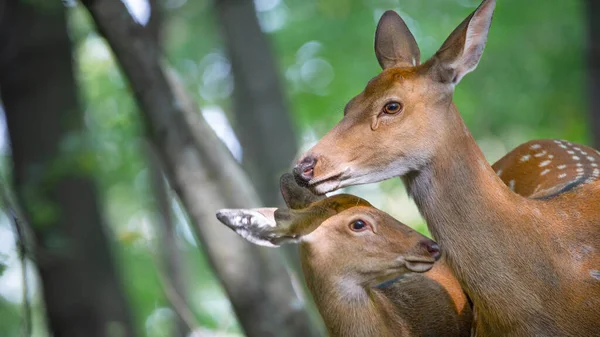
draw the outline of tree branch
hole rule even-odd
[[[200,116],[195,104],[189,99],[177,81],[169,83],[160,63],[161,59],[156,47],[149,38],[145,38],[143,28],[133,21],[119,0],[84,0],[101,33],[110,44],[133,90],[146,122],[153,142],[159,152],[171,185],[179,196],[194,223],[193,230],[207,253],[211,263],[229,296],[237,316],[246,334],[251,337],[286,336],[311,336],[311,326],[302,302],[294,293],[289,276],[276,252],[259,248],[246,242],[217,222],[214,212],[223,207],[255,207],[261,204],[249,181],[228,151]]]
[[[267,38],[260,28],[253,1],[243,0],[215,0],[214,5],[218,15],[222,33],[232,67],[234,79],[233,106],[236,130],[244,149],[243,166],[255,185],[263,201],[269,205],[282,204],[278,183],[280,175],[289,170],[297,151],[297,145],[295,135],[284,94],[282,90],[277,68]]]
[[[173,327],[172,336],[186,336],[192,331],[199,327],[185,300],[186,296],[186,288],[185,279],[181,265],[182,261],[180,251],[178,250],[175,233],[176,229],[172,214],[171,199],[168,191],[168,187],[164,177],[159,159],[153,147],[148,143],[144,143],[147,154],[147,160],[153,192],[157,212],[156,216],[157,220],[158,239],[157,247],[161,257],[160,261],[154,261],[157,267],[157,271],[167,297],[174,311],[177,315]]]

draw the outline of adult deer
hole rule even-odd
[[[477,336],[592,336],[600,333],[600,183],[596,180],[600,173],[593,164],[598,162],[596,154],[577,145],[564,149],[574,163],[582,163],[583,175],[556,190],[539,194],[541,198],[526,198],[511,191],[488,164],[452,101],[454,88],[464,76],[475,68],[483,52],[495,5],[495,0],[486,0],[458,26],[432,58],[420,65],[420,52],[413,36],[401,18],[391,10],[385,13],[378,24],[374,49],[383,71],[369,82],[364,90],[347,104],[343,119],[300,159],[294,170],[296,178],[321,194],[346,186],[375,182],[400,176],[428,224],[429,229],[442,248],[444,258],[473,302],[477,312]],[[562,176],[561,168],[552,166],[553,158],[546,158],[539,164],[552,183],[573,175]],[[515,159],[504,164],[512,167]]]
[[[336,337],[469,336],[471,332],[472,311],[464,293],[448,267],[440,263],[435,263],[440,254],[437,244],[381,211],[373,207],[366,201],[355,196],[344,194],[323,199],[298,186],[291,175],[282,176],[281,185],[284,198],[291,209],[277,209],[271,208],[222,210],[217,213],[218,219],[251,242],[266,246],[278,246],[284,243],[298,243],[305,279],[331,336]]]

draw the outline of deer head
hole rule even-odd
[[[435,155],[450,148],[453,144],[448,144],[449,134],[461,120],[452,103],[454,88],[466,74],[475,69],[483,52],[495,5],[495,0],[484,0],[482,4],[454,30],[433,57],[423,64],[420,63],[420,52],[413,36],[400,16],[392,11],[385,12],[377,27],[375,38],[375,53],[383,71],[369,82],[364,90],[346,105],[343,119],[299,160],[294,169],[295,178],[321,194],[346,186],[376,182],[418,171],[427,165]]]
[[[263,246],[278,246],[284,243],[300,243],[307,259],[315,259],[309,263],[320,265],[319,269],[332,272],[336,270],[360,284],[375,286],[409,272],[427,272],[439,257],[439,247],[432,241],[383,212],[373,207],[366,201],[353,195],[343,194],[322,198],[299,186],[289,173],[281,178],[281,189],[288,206],[296,208],[286,209],[265,208],[259,209],[222,209],[217,214],[217,218],[223,223],[251,242]]]

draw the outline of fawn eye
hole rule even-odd
[[[403,106],[402,104],[398,102],[393,101],[386,104],[385,105],[383,109],[383,112],[387,114],[396,114],[400,112],[402,110]]]
[[[365,230],[369,227],[365,221],[361,220],[356,220],[350,224],[350,229],[355,232],[361,232]]]

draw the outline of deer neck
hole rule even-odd
[[[488,312],[499,321],[511,321],[509,316],[499,317],[514,308],[516,313],[527,305],[537,306],[535,291],[530,287],[544,274],[552,274],[552,268],[542,255],[543,248],[541,242],[534,233],[523,234],[524,223],[537,221],[529,201],[513,193],[498,177],[486,160],[452,103],[448,112],[451,126],[446,129],[442,146],[428,164],[418,171],[409,174],[403,178],[409,192],[427,222],[430,231],[444,252],[446,261],[480,312]],[[518,280],[502,275],[514,275],[515,271],[520,273]],[[541,266],[533,271],[532,265]],[[522,305],[526,298],[529,304]],[[529,260],[535,257],[535,263]]]
[[[500,179],[488,163],[459,114],[455,106],[451,104],[448,113],[449,126],[441,135],[441,145],[429,162],[418,171],[413,172],[404,177],[407,189],[426,219],[435,238],[443,241],[467,230],[477,230],[486,226],[485,218],[493,216],[502,216],[510,209],[514,200],[514,195]]]
[[[395,312],[393,304],[382,294],[358,284],[350,278],[342,276],[343,271],[337,270],[329,264],[314,258],[307,247],[302,247],[301,251],[302,267],[307,285],[328,330],[329,336],[336,337],[366,337],[407,336],[409,328],[406,323]]]

